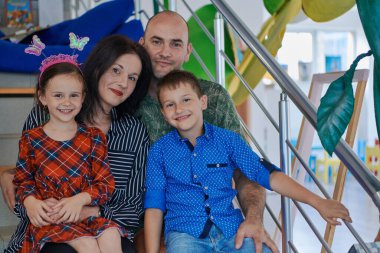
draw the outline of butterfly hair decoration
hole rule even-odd
[[[48,57],[45,56],[42,51],[46,47],[44,43],[39,39],[37,35],[32,36],[32,41],[31,45],[24,50],[25,53],[34,55],[39,56],[42,54],[45,58],[42,62],[40,68],[39,67],[40,73],[39,78],[40,80],[41,76],[46,69],[55,64],[62,63],[69,63],[74,65],[80,69],[80,65],[77,61],[78,55],[74,54],[70,55],[66,54],[51,55]],[[69,34],[70,44],[70,48],[75,49],[82,51],[84,47],[88,42],[90,38],[86,37],[80,38],[80,37],[71,32]]]
[[[42,52],[42,50],[46,47],[44,43],[39,39],[37,35],[34,35],[32,38],[32,42],[30,46],[25,49],[24,52],[28,54],[32,54],[38,56],[40,56]]]
[[[70,44],[70,48],[80,50],[78,51],[82,51],[84,47],[89,41],[90,40],[89,37],[85,37],[81,38],[73,33],[71,31],[69,34]]]

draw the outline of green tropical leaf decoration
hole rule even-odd
[[[357,65],[360,60],[365,57],[372,54],[370,50],[369,52],[359,55],[353,62],[348,71],[346,71],[344,75],[331,83],[326,93],[321,100],[321,102],[317,112],[317,131],[323,147],[329,154],[331,156],[336,146],[348,125],[353,113],[354,107],[354,98],[352,86],[352,79]]]
[[[285,3],[286,0],[264,0],[264,5],[267,11],[272,15],[278,11]]]
[[[214,45],[200,27],[192,16],[188,21],[190,42],[191,40],[193,47],[201,57],[211,74],[215,77],[215,54]],[[217,11],[213,5],[209,4],[202,7],[196,10],[196,14],[212,35],[214,36],[214,19]],[[193,55],[191,55],[188,62],[183,65],[184,69],[193,73],[199,78],[207,80],[210,80],[208,76],[201,66],[198,62]],[[231,39],[230,34],[225,24],[224,36],[225,44],[225,48],[224,50],[226,54],[233,63],[235,62],[234,45]],[[226,79],[233,71],[226,62],[225,67],[225,73]]]

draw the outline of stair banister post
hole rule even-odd
[[[291,177],[290,164],[290,152],[286,142],[289,136],[288,108],[288,104],[287,97],[286,93],[282,92],[280,96],[279,109],[279,118],[280,140],[280,166],[283,171],[286,175]],[[290,206],[290,199],[286,197],[281,196],[281,205],[282,227],[282,252],[286,253],[290,253],[290,246],[288,242],[293,242],[293,232],[291,227]]]
[[[215,71],[216,75],[216,82],[220,84],[224,87],[225,87],[225,63],[222,54],[219,52],[223,51],[224,53],[224,21],[220,13],[218,12],[217,11],[214,21],[214,27],[215,49],[215,59],[216,67]]]

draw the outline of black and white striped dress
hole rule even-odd
[[[146,168],[146,158],[150,143],[148,134],[146,128],[143,123],[134,117],[127,115],[123,116],[118,120],[116,116],[116,110],[112,110],[112,120],[110,128],[107,134],[108,155],[111,171],[115,179],[116,188],[110,201],[105,205],[101,207],[101,213],[103,217],[110,219],[122,226],[126,227],[129,233],[129,239],[133,240],[134,235],[137,230],[143,226],[143,198]],[[18,252],[23,242],[27,226],[29,222],[24,208],[20,205],[16,203],[15,212],[21,219],[16,231],[13,235],[5,252]],[[39,126],[48,120],[48,114],[39,107],[34,107],[28,116],[23,128],[24,131]]]

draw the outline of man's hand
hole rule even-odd
[[[235,247],[236,249],[240,249],[243,243],[244,238],[251,238],[254,240],[255,248],[255,252],[258,253],[262,253],[262,249],[263,245],[261,244],[265,243],[267,247],[271,249],[273,253],[279,253],[279,250],[276,245],[271,239],[267,232],[265,230],[261,222],[262,221],[252,221],[252,222],[247,219],[246,218],[242,224],[240,224],[240,225],[236,235],[235,242]]]
[[[13,179],[15,174],[15,170],[13,169],[9,169],[4,171],[0,174],[0,185],[2,192],[3,198],[7,205],[9,209],[13,212],[13,210],[15,206],[15,197],[16,187],[13,183]]]
[[[54,222],[47,214],[48,212],[52,212],[52,210],[44,201],[37,199],[33,196],[30,196],[26,197],[23,203],[26,209],[27,213],[27,214],[32,225],[39,227],[48,225],[54,223]]]
[[[240,170],[235,170],[234,179],[236,184],[236,188],[238,192],[238,197],[241,208],[245,216],[245,220],[240,225],[236,235],[235,242],[235,248],[239,249],[242,245],[244,237],[253,238],[256,250],[257,253],[262,253],[262,244],[264,243],[271,249],[273,253],[280,253],[276,245],[270,238],[263,226],[263,213],[265,205],[265,190],[260,186],[256,183],[249,181]]]

